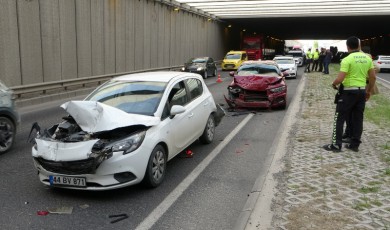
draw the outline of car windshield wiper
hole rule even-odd
[[[124,93],[123,95],[139,95],[154,94],[158,94],[164,92],[160,90],[161,91],[155,90],[136,90],[138,91],[133,91]]]

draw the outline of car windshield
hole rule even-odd
[[[91,94],[85,100],[93,101],[97,101],[114,107],[129,113],[153,116],[158,106],[165,89],[167,83],[163,82],[143,81],[128,82],[118,81],[109,81],[100,87]]]
[[[241,55],[239,54],[227,54],[225,58],[226,59],[241,59]]]
[[[303,55],[303,53],[301,52],[289,52],[288,54],[293,56],[294,57],[302,57]]]
[[[295,64],[295,61],[291,59],[275,59],[275,61],[279,64]]]
[[[381,59],[379,60],[386,60],[386,61],[390,60],[390,56],[383,56],[379,58]]]
[[[277,68],[277,67],[270,65],[245,65],[243,66],[242,66],[238,69],[237,74],[239,76],[249,76],[258,75],[265,76],[263,75],[272,76],[279,76],[279,72]]]
[[[194,59],[189,59],[191,60],[187,63],[206,63],[206,59],[202,58],[196,58]]]

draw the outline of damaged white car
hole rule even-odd
[[[149,72],[122,76],[112,79],[96,89],[83,101],[70,101],[61,106],[70,115],[63,118],[62,122],[42,131],[38,124],[34,124],[32,130],[36,130],[36,135],[33,139],[32,155],[41,182],[47,185],[66,188],[90,190],[103,190],[114,189],[136,184],[141,182],[150,187],[156,187],[161,184],[166,174],[167,162],[199,138],[205,144],[213,142],[215,129],[225,113],[215,102],[201,76],[197,74],[182,72]]]

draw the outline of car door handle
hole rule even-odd
[[[188,118],[191,118],[195,115],[192,113],[188,115]]]

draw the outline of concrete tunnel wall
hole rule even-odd
[[[0,0],[0,73],[1,79],[7,86],[15,86],[115,73],[144,69],[173,66],[182,64],[191,57],[200,56],[210,56],[217,60],[222,59],[228,48],[230,32],[225,27],[223,23],[216,21],[208,21],[207,18],[184,11],[174,11],[172,7],[151,0]]]

